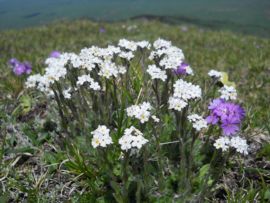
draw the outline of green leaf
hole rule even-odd
[[[270,189],[267,189],[264,194],[264,200],[266,200],[270,201]]]

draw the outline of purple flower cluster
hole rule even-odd
[[[56,50],[55,50],[51,52],[49,56],[49,57],[54,58],[59,58],[61,56],[61,52]]]
[[[32,67],[30,63],[26,61],[27,62],[21,62],[15,58],[13,58],[9,60],[9,64],[10,64],[13,71],[15,75],[19,76],[23,74],[30,74],[32,70]]]
[[[189,64],[183,62],[177,67],[178,68],[174,70],[174,73],[177,75],[183,75],[187,74],[187,67],[189,67]]]
[[[243,108],[239,105],[231,102],[228,102],[222,99],[214,99],[207,108],[210,110],[210,114],[206,119],[209,124],[214,124],[212,125],[220,124],[221,127],[224,135],[232,135],[236,134],[239,130],[241,121],[243,120],[245,116],[245,112]]]

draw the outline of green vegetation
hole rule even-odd
[[[175,45],[182,49],[188,62],[198,76],[203,82],[209,69],[215,69],[228,72],[230,81],[235,81],[238,90],[240,99],[247,112],[247,118],[244,125],[244,131],[252,145],[252,152],[245,158],[236,156],[234,161],[230,161],[222,177],[211,191],[213,195],[207,197],[209,202],[218,202],[226,199],[230,202],[252,202],[256,200],[266,202],[270,200],[269,182],[270,178],[269,146],[270,118],[269,102],[270,98],[270,40],[249,36],[238,35],[228,32],[221,32],[205,30],[190,25],[180,26],[174,26],[154,21],[136,21],[113,23],[95,23],[84,20],[70,22],[60,22],[46,26],[27,29],[6,31],[0,33],[0,69],[2,73],[0,77],[1,138],[0,143],[1,148],[0,155],[0,193],[0,202],[12,198],[12,201],[17,202],[24,200],[28,202],[62,202],[68,199],[74,202],[94,202],[99,195],[101,182],[90,183],[91,179],[84,179],[80,176],[92,177],[92,173],[85,164],[85,155],[90,144],[79,136],[72,139],[73,147],[66,148],[65,135],[60,130],[55,116],[57,112],[47,112],[48,104],[45,99],[24,89],[25,76],[20,77],[13,75],[7,63],[10,58],[14,57],[22,61],[26,60],[32,62],[34,74],[44,72],[44,60],[52,50],[57,50],[71,52],[77,52],[84,47],[95,45],[104,46],[117,43],[119,39],[124,38],[135,40],[145,40],[153,41],[160,37],[171,41]],[[177,177],[171,177],[164,183],[168,189],[159,201],[163,202],[170,201],[177,183]],[[198,173],[198,177],[194,180],[198,182],[198,189],[210,165],[204,165]],[[97,190],[96,196],[90,196],[86,191],[92,183],[92,188]],[[205,158],[197,156],[195,161],[199,163]],[[102,202],[111,197],[104,197],[96,201]],[[103,33],[98,32],[101,26],[107,31]],[[113,173],[118,174],[117,167],[113,167]],[[158,194],[154,197],[151,201],[157,201]]]

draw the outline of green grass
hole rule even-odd
[[[106,46],[108,44],[114,44],[121,38],[152,41],[160,37],[172,41],[174,45],[182,48],[185,54],[187,62],[191,64],[196,74],[201,76],[206,75],[209,69],[215,69],[228,72],[231,81],[236,82],[236,86],[242,103],[247,111],[248,117],[245,124],[247,133],[253,133],[256,128],[259,132],[266,131],[268,135],[270,131],[270,112],[269,108],[270,94],[270,40],[251,36],[240,35],[228,32],[204,30],[200,28],[190,25],[186,25],[188,30],[183,32],[180,26],[164,24],[157,21],[136,21],[113,23],[95,23],[85,20],[70,22],[60,22],[45,26],[19,30],[13,30],[0,32],[0,69],[2,73],[0,76],[0,106],[4,111],[0,118],[6,117],[8,123],[11,113],[19,104],[19,108],[27,106],[22,104],[28,102],[27,96],[18,100],[19,95],[23,93],[23,89],[24,77],[17,77],[13,75],[7,64],[8,60],[13,57],[17,58],[22,61],[26,60],[31,62],[35,73],[44,71],[44,60],[52,50],[57,50],[70,52],[72,51],[77,52],[84,47],[89,47],[92,45]],[[33,154],[38,159],[39,167],[46,162],[46,164],[57,162],[65,158],[65,152],[59,150],[56,156],[51,156],[50,150],[56,150],[50,145],[42,145],[48,141],[48,137],[53,136],[44,131],[44,124],[36,124],[33,120],[25,120],[29,121],[19,123],[24,133],[28,135],[34,145],[30,150],[25,150],[12,152],[21,156],[20,160],[28,158],[26,153]],[[10,188],[15,187],[33,196],[40,190],[44,190],[33,176],[30,169],[28,171],[29,164],[16,164],[17,168],[13,168],[16,159],[11,159],[4,162],[4,170],[0,171],[0,178],[8,172],[13,174],[8,183]],[[253,198],[258,192],[257,188],[253,188],[253,182],[247,189],[247,191],[243,190],[236,197],[232,192],[228,197],[233,202],[237,202],[237,198],[243,198],[243,201],[247,201]],[[39,169],[39,173],[45,175],[49,180],[54,178],[51,172],[46,172]],[[34,115],[27,115],[31,118],[35,117],[36,112],[42,111],[42,106],[31,105],[35,107]],[[39,200],[42,202],[47,202],[46,196],[41,196]],[[106,33],[99,33],[100,26],[106,29]],[[254,169],[257,179],[260,179],[260,172]],[[136,25],[137,28],[129,30],[126,27]],[[262,187],[264,191],[267,187],[262,180]],[[27,177],[23,182],[18,181],[25,176]],[[53,183],[46,182],[47,185],[52,187]],[[25,188],[25,182],[31,186]],[[49,144],[61,145],[61,143],[51,143]],[[39,181],[43,183],[42,175]],[[11,119],[10,123],[18,120]],[[71,181],[74,177],[68,176]],[[13,143],[6,143],[11,146]],[[264,193],[269,195],[269,191]],[[33,202],[37,201],[34,197]],[[37,136],[38,133],[43,136]],[[57,169],[49,169],[53,171]]]

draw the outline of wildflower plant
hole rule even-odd
[[[229,158],[235,153],[248,154],[248,147],[247,142],[241,134],[241,125],[245,115],[245,111],[237,102],[237,93],[235,87],[221,83],[222,72],[211,70],[208,74],[208,81],[204,83],[196,78],[196,72],[185,61],[184,55],[181,49],[172,45],[170,41],[159,39],[151,43],[147,41],[138,42],[121,39],[117,46],[111,45],[105,48],[96,47],[84,48],[78,54],[72,53],[62,53],[55,57],[51,57],[45,60],[46,67],[44,73],[29,76],[25,87],[37,89],[48,98],[52,108],[57,109],[62,132],[66,134],[66,144],[76,152],[69,156],[70,161],[65,167],[78,165],[88,184],[88,193],[98,198],[103,198],[109,202],[129,202],[133,199],[140,201],[156,201],[164,195],[171,195],[172,199],[183,201],[187,200],[202,201],[222,174],[223,170],[216,171],[216,167],[224,168]],[[70,144],[76,137],[85,137],[85,143],[88,147],[86,151],[80,152],[80,145]],[[206,157],[206,149],[210,157]],[[201,157],[199,161],[195,157]]]

